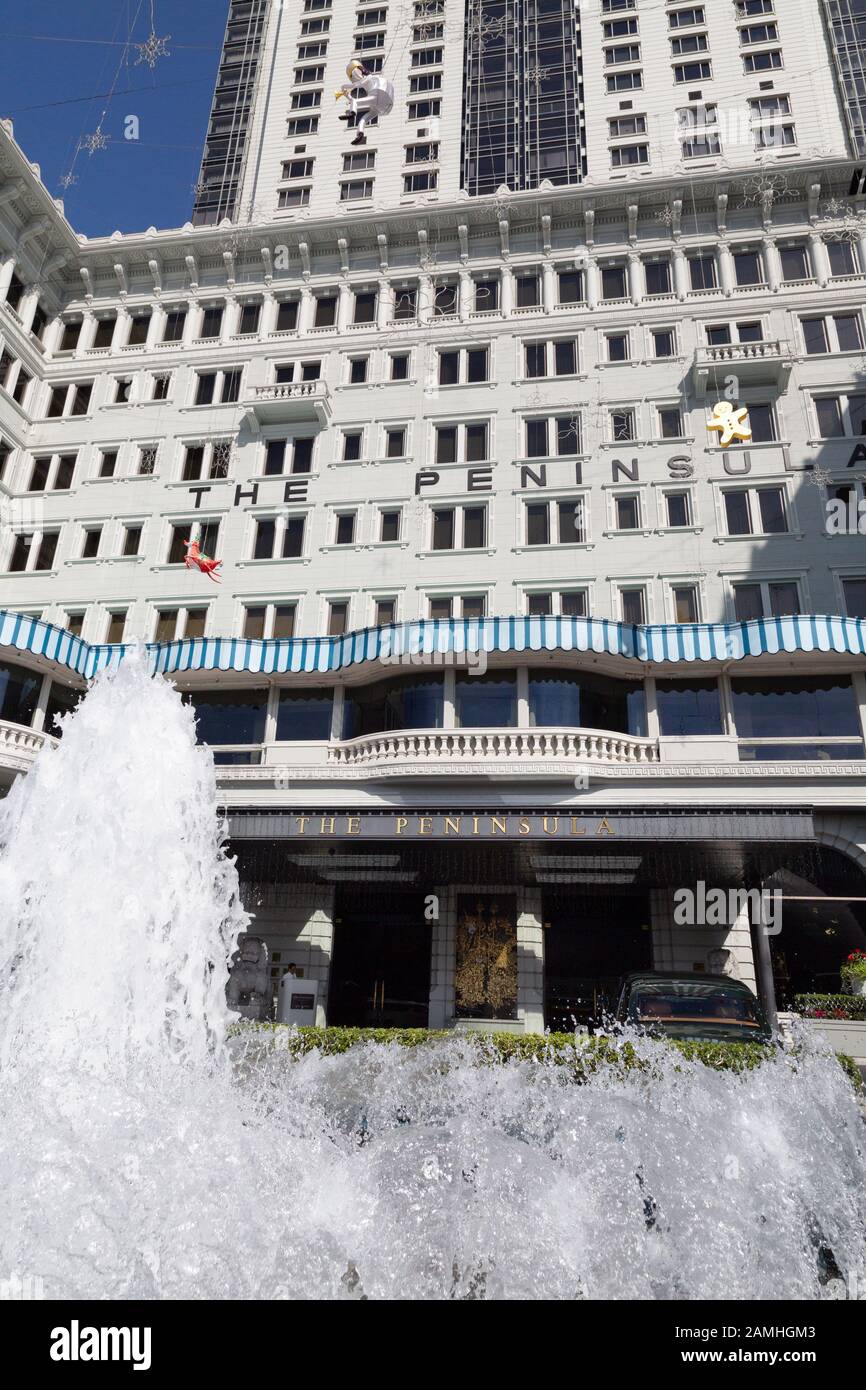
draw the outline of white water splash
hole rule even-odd
[[[222,1047],[224,965],[233,935],[244,926],[233,867],[220,854],[211,758],[195,746],[191,715],[165,681],[148,679],[140,660],[101,680],[66,726],[63,741],[0,806],[0,1043],[0,1270],[41,1276],[47,1297],[390,1299],[824,1298],[865,1284],[866,1162],[863,1125],[850,1084],[830,1054],[814,1045],[741,1076],[713,1072],[647,1040],[638,1042],[656,1075],[599,1073],[580,1087],[554,1064],[480,1065],[469,1041],[414,1050],[369,1045],[337,1058],[290,1056],[237,1041]]]

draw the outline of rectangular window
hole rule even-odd
[[[354,180],[341,183],[340,188],[340,198],[342,202],[365,200],[373,197],[374,179],[366,179],[364,180]]]
[[[625,588],[620,590],[620,597],[622,617],[622,621],[628,624],[641,625],[645,623],[645,592],[643,588]]]
[[[381,512],[380,535],[380,542],[395,542],[400,540],[401,518],[401,513],[399,509],[385,510]]]
[[[691,287],[695,292],[717,289],[716,259],[714,255],[710,254],[688,257]]]
[[[690,496],[687,492],[665,493],[665,506],[667,527],[673,529],[691,526]]]

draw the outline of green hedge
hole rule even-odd
[[[795,995],[795,1005],[797,1012],[808,1018],[821,1018],[831,1020],[866,1021],[866,996],[846,994],[827,994],[810,993]]]
[[[638,1067],[649,1070],[650,1062],[638,1056],[632,1043],[598,1036],[575,1039],[573,1034],[533,1034],[491,1033],[446,1030],[289,1027],[283,1024],[245,1022],[232,1025],[230,1035],[253,1039],[258,1034],[281,1035],[281,1043],[292,1056],[299,1057],[315,1050],[326,1056],[339,1055],[358,1045],[370,1042],[407,1048],[445,1041],[466,1043],[476,1051],[481,1061],[496,1062],[514,1058],[551,1062],[569,1067],[577,1075],[589,1075],[603,1065],[623,1070]],[[686,1059],[699,1061],[718,1070],[742,1071],[756,1067],[772,1052],[772,1048],[753,1043],[718,1043],[676,1041],[672,1044]]]
[[[605,1066],[620,1074],[635,1069],[652,1073],[652,1060],[639,1056],[632,1042],[599,1036],[575,1038],[573,1034],[558,1033],[542,1034],[486,1033],[451,1030],[293,1027],[281,1024],[238,1021],[230,1027],[229,1036],[246,1039],[251,1044],[280,1037],[281,1050],[296,1058],[316,1051],[325,1056],[341,1055],[353,1047],[369,1043],[413,1049],[430,1043],[458,1041],[469,1045],[477,1054],[480,1062],[493,1063],[516,1059],[550,1062],[567,1067],[578,1082]],[[671,1044],[686,1060],[699,1062],[717,1071],[743,1072],[753,1069],[776,1054],[776,1047],[754,1043],[712,1042],[671,1040]],[[857,1086],[862,1084],[859,1070],[851,1058],[837,1053],[840,1063]]]

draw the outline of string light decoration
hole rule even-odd
[[[151,28],[148,37],[144,43],[134,45],[138,54],[135,65],[137,66],[143,64],[151,69],[155,68],[160,58],[171,56],[167,49],[167,45],[171,38],[170,34],[163,37],[157,36],[154,9],[154,0],[150,0],[150,20]]]
[[[59,186],[64,189],[70,188],[78,183],[78,176],[70,172],[69,173],[62,175],[59,180]]]
[[[536,65],[532,65],[527,69],[526,76],[527,82],[536,92],[540,91],[544,81],[549,75],[550,70],[548,68]]]
[[[821,465],[815,464],[806,470],[806,476],[808,483],[815,487],[826,487],[830,485],[832,481],[832,476],[829,470]]]
[[[772,196],[774,201],[783,198],[789,194],[791,190],[787,175],[783,172],[771,172],[762,170],[760,173],[743,180],[742,187],[742,200],[745,205],[760,205],[767,196]]]
[[[108,136],[102,131],[101,122],[95,131],[83,137],[79,147],[87,152],[91,157],[98,151],[106,149],[108,144]]]
[[[857,209],[846,199],[839,197],[832,197],[824,202],[821,209],[822,219],[833,223],[834,225],[825,229],[823,234],[826,240],[841,242],[856,242],[866,234],[866,209]]]

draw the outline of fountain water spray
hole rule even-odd
[[[534,1298],[823,1298],[866,1288],[866,1150],[862,1120],[849,1082],[831,1053],[812,1043],[741,1075],[711,1071],[665,1045],[634,1039],[648,1070],[603,1069],[580,1085],[555,1061],[483,1064],[469,1040],[412,1049],[368,1045],[342,1056],[293,1058],[278,1046],[224,1040],[226,963],[236,932],[246,926],[233,865],[222,849],[212,757],[195,743],[193,713],[138,654],[101,678],[64,726],[63,738],[0,805],[0,1278],[39,1279],[47,1298],[529,1299]]]

